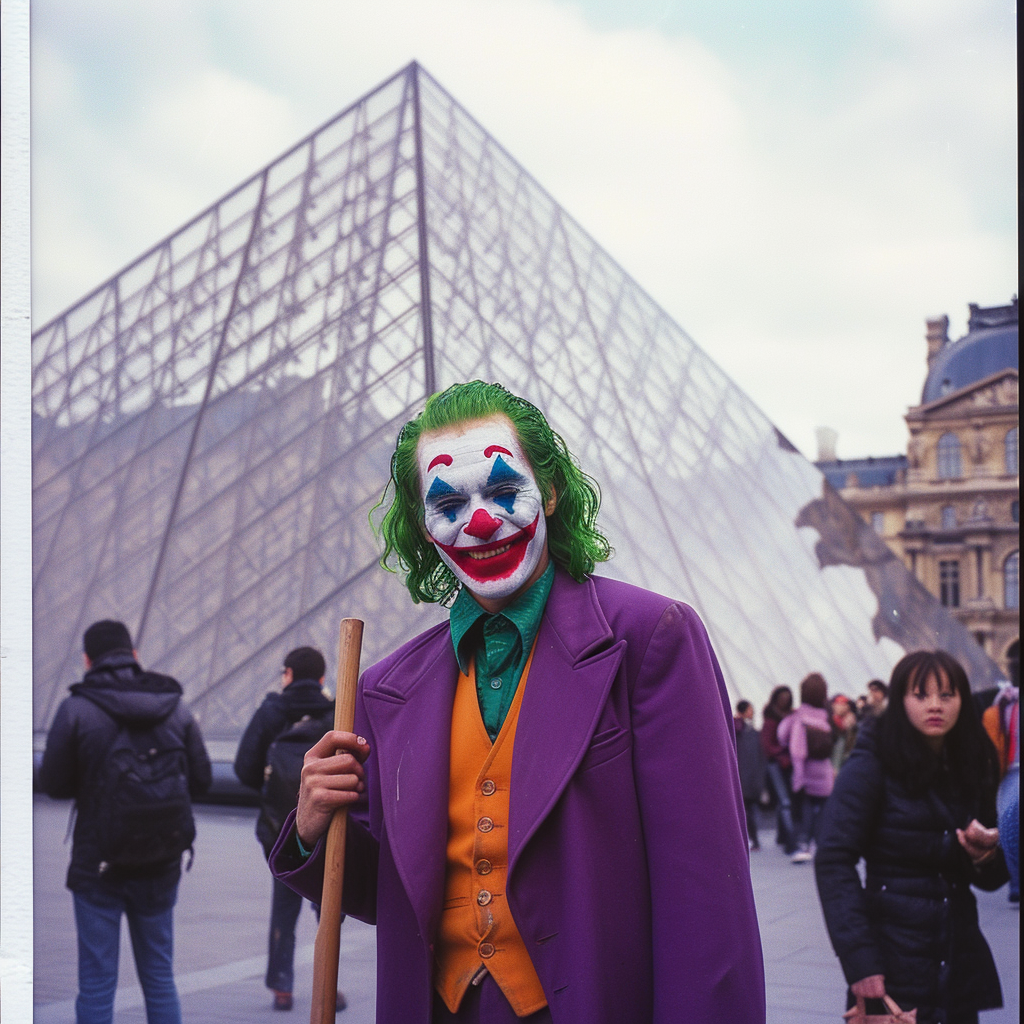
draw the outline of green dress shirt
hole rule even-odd
[[[495,740],[511,705],[537,633],[554,577],[553,561],[534,584],[499,613],[490,614],[483,609],[465,587],[461,588],[451,608],[450,627],[454,649],[462,672],[468,673],[470,662],[475,658],[477,696],[483,721],[491,741]]]

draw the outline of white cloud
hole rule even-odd
[[[843,455],[899,450],[904,444],[903,411],[919,395],[924,369],[923,318],[945,311],[962,328],[968,301],[1005,303],[1015,286],[1015,70],[1012,37],[1004,29],[1006,3],[878,1],[868,44],[836,59],[834,76],[815,89],[817,70],[787,65],[772,83],[692,35],[666,36],[652,29],[597,31],[575,9],[540,0],[396,0],[371,4],[341,0],[192,4],[157,9],[93,0],[80,28],[43,19],[37,60],[37,312],[56,312],[68,302],[409,60],[418,59],[716,359],[802,449],[813,455],[813,428],[826,421],[839,430]],[[98,53],[111,62],[107,82],[123,101],[113,104],[90,83]],[[61,229],[75,243],[60,250]],[[46,14],[56,0],[36,0]]]
[[[154,158],[162,161],[181,178],[198,175],[233,176],[240,180],[254,172],[267,158],[268,153],[284,150],[302,131],[287,99],[255,83],[246,81],[215,67],[207,67],[179,81],[173,81],[152,98],[137,140],[138,146]]]
[[[935,35],[945,39],[951,32],[957,34],[981,24],[997,22],[1008,17],[1012,20],[1016,5],[1010,0],[997,0],[993,2],[979,2],[975,0],[874,0],[873,6],[883,22],[915,39],[919,39],[924,35]]]

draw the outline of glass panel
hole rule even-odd
[[[731,697],[763,703],[772,687],[820,670],[834,689],[858,694],[869,677],[885,677],[903,649],[941,644],[964,658],[976,686],[992,680],[996,671],[968,634],[906,572],[897,558],[697,345],[436,82],[411,65],[42,329],[33,338],[35,726],[43,731],[80,667],[80,634],[95,618],[121,617],[134,633],[144,664],[178,677],[208,737],[238,737],[288,648],[310,643],[333,656],[337,623],[346,614],[366,619],[365,665],[446,615],[443,609],[412,605],[399,580],[381,571],[367,515],[384,489],[397,431],[423,405],[428,388],[479,377],[501,382],[541,407],[603,490],[602,524],[618,553],[599,572],[688,601],[701,613],[722,663]],[[418,73],[423,176],[418,175],[414,78]],[[421,302],[430,287],[432,348],[426,344]]]

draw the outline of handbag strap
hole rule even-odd
[[[916,1024],[916,1010],[903,1011],[891,996],[885,994],[881,997],[888,1011],[887,1015],[867,1014],[865,997],[857,996],[855,1006],[842,1015],[849,1024]]]
[[[910,1010],[906,1011],[902,1010],[892,997],[885,993],[882,998],[887,1008],[892,1015],[895,1024],[915,1024],[916,1020],[916,1010]]]

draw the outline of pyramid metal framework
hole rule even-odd
[[[312,642],[333,657],[338,619],[349,614],[365,618],[364,665],[444,615],[443,609],[413,605],[399,580],[381,570],[367,514],[383,491],[396,432],[433,391],[469,378],[501,381],[542,408],[604,492],[601,523],[617,552],[599,571],[689,601],[708,625],[733,695],[762,701],[775,683],[797,684],[808,671],[821,670],[834,688],[860,693],[869,677],[885,676],[905,648],[942,643],[968,660],[975,686],[992,681],[997,669],[742,392],[440,85],[415,63],[406,67],[38,331],[33,341],[35,729],[45,731],[67,686],[80,675],[81,631],[96,618],[121,617],[133,631],[143,664],[178,677],[207,737],[236,738],[266,690],[276,686],[281,659],[290,647]]]

